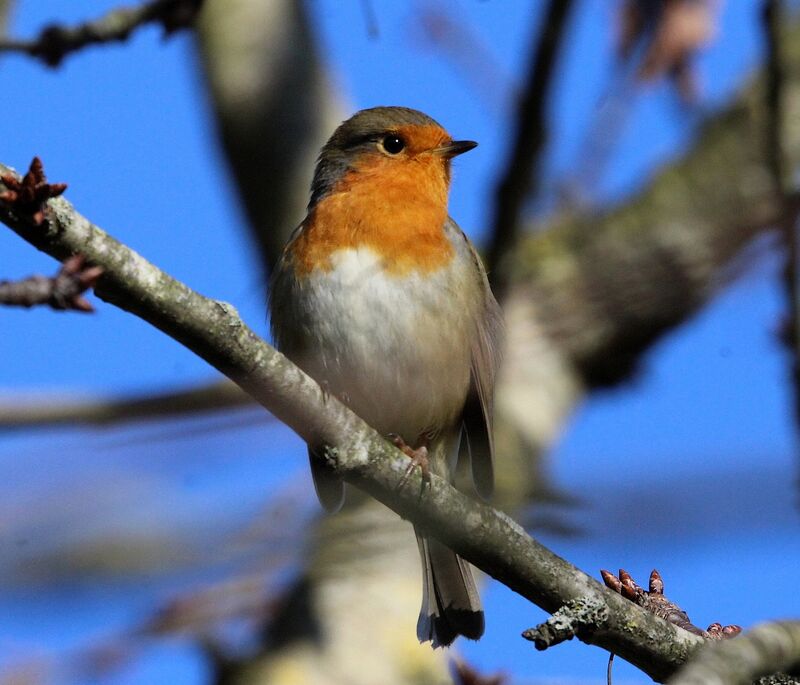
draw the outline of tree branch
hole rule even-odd
[[[516,132],[511,142],[511,157],[504,176],[498,186],[495,201],[495,214],[491,230],[492,241],[487,254],[487,268],[495,294],[500,298],[507,283],[507,269],[500,268],[501,262],[508,251],[514,244],[523,225],[522,211],[526,200],[536,191],[538,184],[538,168],[542,150],[547,140],[546,109],[558,52],[564,36],[570,12],[574,4],[573,0],[551,0],[541,20],[541,27],[537,47],[532,52],[524,94],[519,103],[515,125]]]
[[[36,226],[0,205],[0,220],[33,245],[58,259],[80,252],[92,263],[105,269],[96,289],[98,296],[143,319],[180,342],[225,374],[310,444],[325,445],[324,455],[332,467],[347,481],[368,492],[395,511],[443,541],[468,560],[547,611],[554,612],[567,602],[584,598],[608,606],[608,621],[580,638],[615,652],[658,680],[669,676],[702,643],[700,639],[647,613],[612,592],[538,543],[508,516],[468,497],[437,476],[423,493],[421,476],[416,472],[406,487],[397,490],[407,466],[407,458],[334,398],[324,394],[320,386],[246,326],[231,305],[201,296],[159,269],[78,214],[66,200],[59,198],[47,202],[45,224]]]
[[[0,304],[13,306],[32,307],[38,305],[46,305],[56,310],[68,310],[86,312],[94,312],[92,304],[81,295],[95,284],[103,271],[98,267],[84,267],[84,258],[80,255],[76,255],[64,262],[56,277],[47,277],[36,275],[17,281],[0,281]]]
[[[34,40],[21,40],[9,38],[0,38],[0,52],[24,54],[39,59],[48,66],[57,68],[66,56],[87,46],[126,40],[134,30],[149,23],[160,23],[168,34],[190,25],[204,0],[153,0],[134,8],[117,8],[98,19],[72,27],[67,27],[55,24],[45,27]]]
[[[669,680],[670,685],[746,685],[758,678],[782,671],[790,671],[800,666],[800,621],[781,621],[758,626],[733,640],[711,644]],[[788,676],[771,682],[798,683],[797,679]]]
[[[137,397],[73,399],[62,397],[37,397],[35,401],[27,402],[17,396],[6,402],[0,396],[0,429],[42,426],[87,424],[92,425],[103,425],[150,419],[161,420],[183,416],[205,411],[215,411],[253,405],[253,400],[236,385],[226,380],[221,380],[194,388],[153,394]]]

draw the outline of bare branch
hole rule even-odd
[[[99,267],[85,266],[83,255],[75,255],[64,262],[56,276],[50,278],[36,275],[17,281],[0,281],[0,304],[27,307],[46,305],[55,310],[68,310],[86,312],[94,312],[93,306],[82,295],[85,291],[94,286],[103,272]]]
[[[26,216],[36,225],[41,225],[44,220],[44,204],[48,199],[59,196],[67,189],[67,185],[63,183],[52,184],[47,182],[42,163],[38,157],[33,157],[28,170],[22,178],[18,178],[15,174],[0,174],[0,181],[6,187],[0,194],[0,202],[4,203],[16,213]]]
[[[532,51],[523,97],[519,103],[511,147],[511,157],[504,176],[497,189],[495,203],[495,214],[491,230],[492,242],[487,254],[487,267],[495,294],[501,299],[507,280],[507,270],[501,267],[501,261],[513,244],[523,224],[522,214],[525,202],[537,190],[539,159],[547,138],[546,109],[559,48],[564,37],[570,11],[574,4],[573,0],[551,0],[541,20],[541,29],[536,50]]]
[[[685,102],[692,102],[696,97],[697,90],[692,62],[699,48],[710,41],[716,32],[718,4],[709,0],[663,0],[654,3],[637,0],[629,0],[620,7],[621,36],[619,50],[622,59],[633,58],[637,63],[637,78],[643,81],[651,81],[666,75],[670,78]],[[643,50],[633,50],[643,42]]]
[[[606,586],[650,612],[694,634],[707,639],[728,639],[736,636],[741,633],[741,627],[734,624],[724,626],[719,623],[712,623],[706,631],[692,624],[686,612],[679,606],[664,595],[664,585],[660,573],[654,568],[649,579],[649,589],[645,590],[636,583],[627,571],[620,569],[618,577],[606,570],[601,570],[601,575]]]
[[[222,380],[198,387],[136,397],[73,399],[66,397],[37,397],[28,402],[16,396],[9,402],[0,397],[0,428],[18,428],[48,425],[104,425],[151,419],[161,420],[194,414],[205,411],[217,411],[252,405],[254,400],[234,384],[226,380]]]
[[[36,38],[31,40],[0,39],[0,52],[25,54],[38,59],[50,67],[58,67],[66,56],[87,46],[126,40],[134,30],[149,23],[158,23],[162,25],[166,33],[170,34],[191,24],[201,5],[203,0],[153,0],[134,8],[117,8],[98,19],[72,27],[53,25],[44,28]]]
[[[725,641],[710,645],[668,681],[672,685],[746,685],[760,677],[783,671],[790,671],[800,666],[800,621],[782,621],[763,624],[743,634],[735,640]],[[786,676],[769,682],[798,683],[797,679]]]
[[[466,559],[551,613],[567,602],[584,597],[608,605],[608,622],[581,638],[616,652],[658,680],[669,675],[702,643],[700,639],[645,612],[603,586],[542,546],[506,515],[464,495],[435,475],[423,494],[421,478],[416,473],[405,488],[397,490],[407,466],[407,458],[333,397],[327,396],[317,384],[248,328],[230,305],[201,296],[151,264],[77,213],[65,199],[57,198],[48,202],[48,223],[37,228],[0,206],[0,220],[31,244],[57,258],[79,251],[106,271],[97,293],[100,297],[136,315],[173,337],[231,378],[271,412],[311,444],[326,445],[325,457],[338,474],[443,541]]]
[[[608,607],[599,602],[580,599],[568,602],[560,608],[546,621],[533,628],[527,630],[522,633],[522,637],[533,642],[537,650],[541,651],[577,636],[586,631],[591,632],[597,625],[601,625],[607,621],[608,615]]]

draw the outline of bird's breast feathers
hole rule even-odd
[[[381,257],[382,270],[397,276],[404,276],[413,272],[435,272],[447,265],[455,256],[453,241],[447,230],[447,183],[441,172],[425,163],[420,163],[411,168],[401,165],[389,175],[381,168],[379,160],[344,176],[332,193],[319,201],[310,211],[298,235],[288,246],[288,255],[299,278],[316,270],[327,271],[334,268],[333,255],[340,251],[367,249]]]
[[[324,267],[302,272],[288,253],[275,281],[273,323],[281,347],[314,377],[349,395],[354,409],[377,428],[404,434],[451,423],[462,407],[470,379],[471,342],[476,334],[476,318],[481,315],[483,298],[479,274],[466,240],[456,225],[449,222],[441,232],[451,256],[437,269],[397,269],[386,250],[364,245],[339,247],[328,251]],[[291,341],[285,335],[289,327],[293,332]],[[399,417],[398,406],[406,408]],[[414,440],[417,435],[406,435],[407,439]]]

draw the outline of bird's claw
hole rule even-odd
[[[427,447],[423,445],[416,449],[409,446],[400,435],[393,433],[388,435],[389,440],[399,449],[410,458],[410,462],[396,489],[400,490],[407,484],[416,467],[420,468],[423,484],[430,484],[430,467]]]

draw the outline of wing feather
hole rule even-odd
[[[504,333],[501,309],[492,293],[480,258],[470,246],[478,271],[483,294],[482,313],[478,316],[476,330],[472,343],[471,356],[471,383],[463,414],[463,424],[466,434],[462,441],[469,453],[473,482],[479,495],[484,498],[490,498],[494,487],[493,464],[494,455],[493,420],[494,388],[502,351]]]

